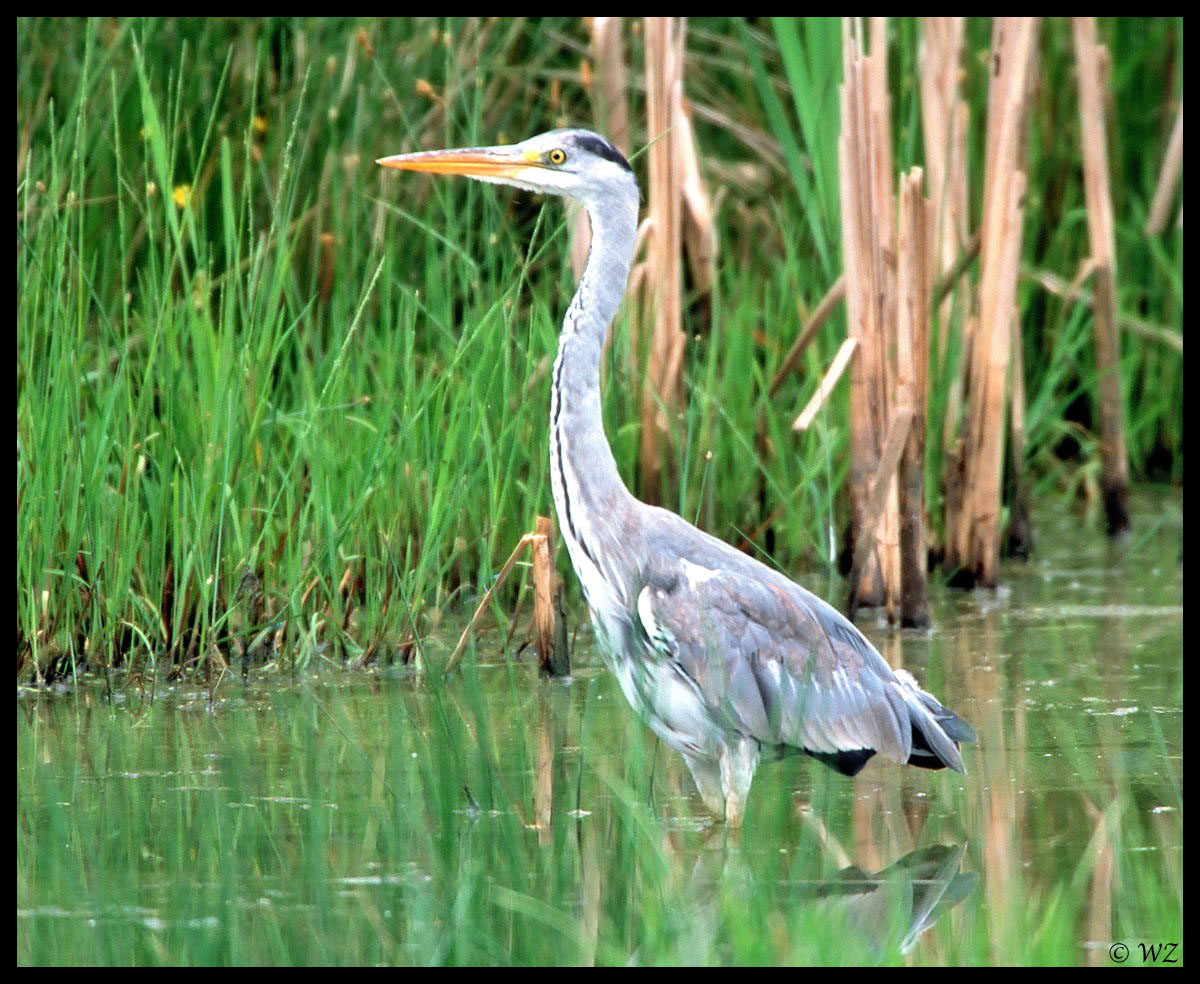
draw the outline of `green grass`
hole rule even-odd
[[[545,415],[557,325],[571,292],[561,205],[486,186],[379,172],[373,158],[426,144],[491,143],[592,116],[577,70],[586,35],[576,20],[22,20],[18,20],[17,578],[19,672],[58,677],[83,667],[214,669],[241,660],[387,659],[412,654],[465,592],[476,594],[539,513],[550,512]],[[715,168],[721,260],[709,324],[693,321],[687,411],[678,428],[678,485],[669,504],[729,540],[752,531],[783,501],[793,504],[774,529],[773,560],[833,577],[829,536],[842,522],[845,396],[833,401],[815,431],[797,441],[788,426],[846,328],[839,312],[773,405],[763,395],[780,357],[839,269],[836,163],[837,21],[692,21],[688,89],[696,103],[720,109],[759,141],[754,155],[739,134],[697,115],[701,149]],[[1149,242],[1139,232],[1182,81],[1182,22],[1103,23],[1113,50],[1114,152],[1122,310],[1178,331],[1182,320],[1182,230]],[[1029,399],[1029,456],[1045,493],[1095,487],[1088,315],[1024,286],[1021,299]],[[1026,264],[1070,276],[1084,257],[1070,53],[1064,24],[1045,24]],[[1182,481],[1182,355],[1163,344],[1127,334],[1123,348],[1135,474]],[[604,412],[619,464],[636,489],[638,375],[622,323],[611,352]],[[920,162],[912,75],[917,26],[894,24],[897,166]],[[975,128],[983,127],[985,23],[972,23],[967,85]],[[513,586],[495,608],[501,618],[515,603]]]

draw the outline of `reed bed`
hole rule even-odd
[[[844,526],[847,396],[841,387],[799,440],[790,428],[847,333],[845,311],[832,302],[843,267],[836,121],[842,45],[839,21],[692,21],[675,27],[674,121],[666,138],[646,127],[655,23],[509,19],[368,21],[18,20],[17,483],[18,677],[47,682],[90,668],[134,679],[161,670],[211,675],[246,667],[445,659],[439,628],[450,614],[469,609],[551,499],[544,463],[548,368],[571,277],[560,207],[464,182],[397,186],[371,168],[375,156],[426,147],[514,140],[553,125],[628,121],[628,147],[643,175],[657,148],[692,134],[694,153],[675,157],[677,203],[703,178],[711,215],[712,292],[684,266],[667,373],[652,407],[671,423],[662,502],[786,568],[837,583],[830,532]],[[1105,496],[1089,289],[1078,276],[1088,214],[1079,151],[1074,57],[1068,26],[1050,21],[1039,35],[1013,327],[1024,357],[1023,461],[1032,495]],[[1144,232],[1182,99],[1181,22],[1098,23],[1111,54],[1108,106],[1117,324],[1142,326],[1120,334],[1118,349],[1130,478],[1182,481],[1182,227],[1169,221],[1156,236]],[[925,166],[924,195],[938,212],[940,275],[975,225],[987,100],[988,23],[967,20],[938,64],[943,115],[956,126],[940,152],[925,146],[919,67],[924,26],[899,19],[871,27],[887,59],[871,78],[887,90],[887,194],[894,196],[899,170]],[[968,356],[957,330],[970,311],[962,290],[950,289],[933,306],[925,494],[933,544],[949,541],[942,522],[943,423],[958,412],[951,382]],[[619,466],[647,494],[645,390],[636,310],[617,327],[608,362],[605,410]],[[530,579],[512,578],[489,608],[505,629]],[[964,165],[970,195],[944,170],[933,180],[938,153]],[[674,234],[673,268],[688,254]],[[623,49],[631,70],[613,82]]]
[[[996,585],[1000,558],[1001,488],[1009,406],[1008,389],[1015,335],[1016,297],[1027,185],[1026,139],[1039,19],[1035,18],[996,18],[993,31],[983,184],[980,261],[977,304],[964,320],[962,379],[965,406],[961,435],[947,469],[946,566],[962,574],[967,583]]]

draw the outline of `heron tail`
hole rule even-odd
[[[921,688],[910,674],[902,669],[895,671],[905,690],[904,696],[912,726],[912,749],[906,764],[929,769],[951,768],[963,774],[967,774],[959,746],[963,743],[971,743],[977,740],[976,734],[969,724]]]

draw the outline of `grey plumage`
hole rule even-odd
[[[404,155],[379,161],[386,166],[468,176],[573,198],[583,202],[592,225],[592,245],[587,264],[564,321],[553,373],[550,419],[551,479],[560,528],[591,612],[601,651],[630,703],[665,741],[684,756],[707,808],[730,824],[739,824],[759,755],[805,752],[848,775],[855,775],[875,752],[898,763],[965,771],[958,744],[975,740],[970,726],[921,688],[907,671],[891,669],[858,629],[833,608],[792,581],[665,510],[641,503],[628,492],[618,473],[601,423],[599,373],[604,339],[624,293],[634,249],[639,196],[632,170],[621,154],[599,135],[581,130],[557,130],[511,146]]]

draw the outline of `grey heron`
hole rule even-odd
[[[846,775],[856,775],[876,752],[898,763],[966,772],[958,745],[976,738],[970,726],[923,689],[906,670],[891,668],[861,632],[835,609],[794,582],[666,510],[639,502],[623,484],[603,429],[600,400],[600,364],[605,336],[624,294],[634,252],[640,193],[626,157],[604,138],[584,129],[559,129],[510,145],[424,152],[381,158],[377,163],[390,168],[458,175],[578,200],[588,212],[592,233],[589,258],[564,319],[552,378],[549,445],[552,487],[560,528],[592,617],[600,649],[628,701],[665,743],[682,754],[707,809],[732,826],[739,826],[759,757],[802,751]]]

